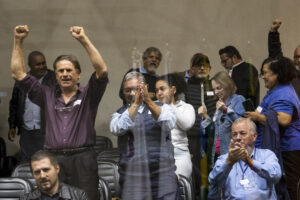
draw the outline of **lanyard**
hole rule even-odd
[[[246,172],[249,166],[248,164],[244,170],[243,169],[241,162],[242,161],[239,161],[239,165],[241,169],[242,173],[242,181],[244,178],[245,172]],[[254,150],[253,159],[255,159],[256,147]]]

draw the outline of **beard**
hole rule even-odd
[[[154,65],[153,63],[149,65],[148,70],[150,72],[155,74],[157,69],[155,63]]]

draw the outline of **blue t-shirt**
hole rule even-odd
[[[274,90],[268,91],[266,95],[261,103],[257,109],[261,114],[265,114],[267,110],[272,109],[278,112],[283,112],[292,116],[292,120],[290,124],[286,127],[280,127],[280,151],[289,151],[300,150],[300,102],[296,93],[293,87],[289,84],[290,85],[281,85],[277,86]],[[262,133],[261,129],[258,129],[258,135],[255,146],[260,148],[261,142],[261,137]]]

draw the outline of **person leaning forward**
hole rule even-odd
[[[98,106],[106,88],[108,81],[106,64],[104,62],[101,55],[86,35],[82,27],[74,26],[70,28],[71,35],[80,42],[87,52],[95,70],[88,83],[84,88],[78,84],[81,70],[80,65],[75,56],[69,55],[62,55],[57,58],[53,64],[57,79],[58,85],[53,87],[49,87],[41,85],[38,80],[29,74],[26,74],[25,70],[23,52],[23,40],[27,37],[29,30],[28,25],[20,25],[15,27],[14,34],[14,44],[11,62],[12,77],[16,80],[19,87],[26,92],[29,92],[29,99],[45,110],[45,118],[47,122],[45,129],[46,135],[44,148],[50,151],[56,155],[60,165],[60,179],[67,184],[71,184],[87,192],[89,199],[98,199],[98,193],[97,189],[98,183],[96,155],[92,147],[95,142],[95,132],[94,125]]]

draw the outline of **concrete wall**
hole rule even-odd
[[[300,31],[298,15],[300,5],[300,1],[296,0],[283,1],[277,0],[191,0],[187,1],[177,0],[154,0],[150,1],[134,0],[38,0],[0,0],[0,58],[1,62],[0,75],[0,91],[2,96],[0,106],[0,135],[7,140],[8,125],[7,121],[8,115],[8,106],[14,82],[10,74],[10,62],[13,39],[13,28],[20,24],[27,24],[30,29],[30,33],[24,44],[24,54],[27,58],[28,53],[33,50],[39,50],[45,53],[49,68],[51,68],[54,60],[59,54],[73,54],[77,56],[82,66],[83,72],[81,76],[81,83],[86,84],[92,71],[92,67],[84,50],[77,41],[71,37],[68,30],[71,25],[79,25],[84,27],[87,34],[101,53],[108,65],[110,82],[99,108],[95,127],[98,134],[110,136],[116,146],[116,138],[109,134],[109,122],[111,114],[122,104],[118,96],[118,92],[122,76],[132,65],[132,52],[135,46],[141,53],[149,46],[156,46],[162,50],[164,57],[159,70],[160,74],[175,71],[182,71],[188,68],[191,56],[197,52],[202,52],[210,57],[212,68],[211,76],[222,69],[217,51],[226,45],[231,44],[236,46],[245,60],[252,63],[259,69],[262,61],[267,55],[267,35],[272,19],[276,17],[282,19],[284,24],[280,31],[284,54],[291,57],[295,46],[300,43],[300,37],[296,37]],[[12,156],[18,149],[18,138],[14,143],[7,141],[8,154]],[[263,97],[266,91],[261,80],[261,97]]]

